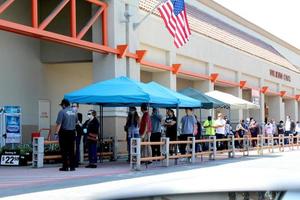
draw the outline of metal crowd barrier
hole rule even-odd
[[[168,167],[170,159],[188,158],[187,161],[191,163],[195,163],[196,158],[200,157],[202,162],[204,154],[210,160],[215,160],[217,155],[228,153],[228,158],[235,158],[237,152],[242,152],[244,156],[249,156],[249,151],[256,150],[258,155],[263,155],[265,149],[267,149],[270,153],[274,153],[274,149],[278,148],[280,152],[284,152],[286,147],[293,151],[296,146],[299,150],[300,142],[300,135],[295,136],[291,134],[289,136],[279,135],[279,137],[258,135],[257,137],[252,137],[249,135],[244,135],[243,138],[235,138],[232,134],[226,138],[222,139],[218,139],[214,136],[209,136],[209,139],[204,139],[196,140],[195,137],[190,137],[183,141],[169,141],[169,138],[165,137],[162,137],[160,142],[141,142],[141,138],[132,138],[131,141],[130,169],[135,170],[140,170],[142,161],[143,162],[151,161],[155,160],[160,161],[162,166]],[[160,145],[161,152],[161,156],[151,157],[141,157],[141,147],[148,145]],[[186,154],[182,154],[170,155],[170,145],[179,145],[184,143],[186,146]],[[208,151],[196,152],[196,144],[204,144],[208,142]],[[227,143],[227,149],[217,150],[217,143],[220,142]],[[243,143],[242,148],[236,148],[236,142]],[[285,139],[288,142],[285,145]]]
[[[98,155],[101,159],[106,159],[113,160],[114,158],[114,140],[111,138],[104,139],[102,140],[101,141],[100,147],[102,144],[101,150],[102,148],[102,152],[97,152],[97,157]],[[52,155],[45,155],[45,152],[43,152],[44,154],[44,161],[54,160],[58,160],[61,159],[61,154],[59,153]],[[53,141],[45,140],[43,145],[52,144],[59,144],[59,142],[57,141]],[[84,155],[84,158],[87,158],[88,156],[88,154],[86,152]]]

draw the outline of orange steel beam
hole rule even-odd
[[[47,16],[45,20],[44,18],[44,21],[40,24],[39,29],[43,30],[43,28],[44,30],[47,26],[57,15],[65,6],[70,0],[63,0],[51,13],[48,17]]]
[[[280,91],[279,93],[281,97],[283,97],[288,93],[285,91]]]
[[[6,10],[14,1],[15,0],[8,0],[4,2],[0,7],[0,14]]]
[[[105,54],[107,53],[120,54],[119,50],[106,46],[87,41],[81,40],[67,36],[47,31],[34,28],[16,23],[1,19],[0,20],[0,29],[11,32],[20,34],[45,40],[47,40],[64,44],[73,46],[100,53]]]
[[[160,64],[155,63],[148,61],[143,60],[139,63],[145,66],[153,67],[153,68],[161,70],[172,71],[172,67]]]
[[[260,92],[264,94],[268,91],[269,87],[265,86],[263,87],[262,87],[260,91],[262,91]]]
[[[240,81],[240,84],[239,85],[241,89],[245,88],[247,81]]]
[[[287,93],[283,96],[288,99],[292,99],[297,100],[295,96],[291,95],[290,95]]]
[[[136,51],[137,57],[136,62],[139,63],[141,63],[143,60],[147,52],[146,50],[138,50]]]
[[[210,76],[204,74],[196,73],[184,70],[180,70],[179,73],[180,74],[193,77],[196,78],[207,80],[210,80]]]
[[[126,53],[128,49],[128,45],[118,45],[117,48],[119,51],[121,53],[116,56],[119,58],[124,58],[126,55]]]
[[[82,39],[82,38],[93,24],[94,24],[103,11],[104,9],[104,7],[100,7],[102,8],[99,8],[95,14],[89,21],[82,29],[79,33],[77,37],[77,39]]]
[[[77,33],[76,14],[76,0],[71,0],[70,5],[71,12],[70,13],[71,25],[70,29],[71,27],[70,33],[71,31],[71,37],[76,38]]]
[[[38,28],[38,0],[32,0],[32,25],[34,28]]]
[[[107,4],[98,0],[86,0],[86,1],[96,5],[99,6],[107,8],[108,7]]]
[[[109,45],[108,44],[108,40],[107,29],[108,31],[107,26],[107,9],[106,6],[102,14],[102,44],[105,46]]]
[[[210,78],[211,82],[216,83],[217,79],[219,76],[219,74],[217,73],[212,73],[210,76]]]
[[[217,83],[221,83],[227,85],[236,87],[240,87],[239,83],[226,80],[217,79],[217,80],[211,82]]]
[[[178,74],[179,70],[180,70],[181,64],[173,64],[172,67],[172,73],[174,74]]]

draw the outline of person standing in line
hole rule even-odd
[[[251,119],[250,123],[249,130],[251,134],[252,139],[253,138],[256,138],[258,136],[259,132],[259,126],[257,122],[253,119]],[[257,140],[252,140],[252,146],[255,147],[256,147],[257,143]]]
[[[162,116],[159,112],[159,109],[155,108],[153,108],[151,117],[152,131],[150,139],[150,141],[156,142],[160,142],[161,137],[162,123]],[[160,145],[153,145],[152,148],[152,156],[160,156]]]
[[[70,107],[70,103],[67,99],[63,99],[60,105],[62,108],[59,112],[57,117],[56,124],[56,133],[58,133],[59,139],[59,144],[61,152],[62,158],[62,162],[63,164],[61,168],[58,169],[61,171],[68,171],[70,168],[70,171],[75,171],[75,161],[76,163],[75,156],[74,148],[75,144],[75,130],[77,122],[78,121],[76,112]]]
[[[170,141],[176,141],[177,139],[177,119],[175,115],[173,110],[171,109],[167,109],[167,116],[165,120],[164,126],[166,127],[166,137],[168,137]],[[170,145],[170,154],[172,155],[176,152],[175,149],[175,145]]]
[[[140,122],[140,118],[137,112],[136,107],[130,107],[125,127],[127,143],[128,157],[128,162],[130,161],[131,149],[131,138],[139,138],[139,132]]]
[[[216,135],[216,139],[224,139],[226,137],[225,132],[225,128],[226,122],[223,118],[223,117],[222,113],[218,113],[217,117],[218,117],[216,121],[215,120]],[[217,148],[218,150],[222,150],[226,147],[225,146],[224,142],[218,142],[217,144]]]
[[[243,138],[245,134],[246,134],[248,130],[245,128],[245,124],[244,120],[240,120],[240,122],[236,127],[236,131],[235,138]],[[235,141],[235,146],[239,147],[237,148],[242,148],[243,144],[243,141]]]
[[[181,134],[179,137],[180,140],[187,140],[188,137],[194,137],[197,133],[197,122],[195,117],[193,113],[193,109],[191,108],[187,108],[186,110],[185,108],[186,115],[182,117],[181,122],[182,127],[181,130]],[[181,154],[185,154],[186,152],[186,144],[181,144],[179,147],[180,152]]]
[[[288,135],[291,134],[291,121],[290,116],[287,116],[286,118],[285,127],[285,131],[284,135],[286,136],[290,136]],[[286,137],[284,140],[285,145],[286,144],[288,144],[288,140]]]
[[[300,133],[300,122],[298,121],[297,120],[295,129],[296,135],[299,135]]]
[[[265,137],[269,137],[273,136],[273,131],[274,133],[273,128],[273,124],[269,121],[268,121],[265,126],[264,131],[265,129]],[[267,143],[267,139],[266,138],[265,143]]]
[[[281,135],[285,136],[284,135],[285,131],[284,129],[285,127],[284,126],[284,122],[281,120],[277,126],[277,130],[278,136]],[[277,144],[279,144],[279,139],[276,139],[275,142]]]
[[[84,132],[87,136],[87,144],[88,152],[89,164],[85,167],[88,168],[97,168],[97,144],[99,132],[99,122],[96,116],[96,111],[94,110],[89,110],[87,114],[88,118],[88,119],[83,125],[83,130]]]
[[[143,114],[141,121],[139,132],[140,132],[140,135],[142,142],[150,142],[152,127],[150,116],[148,110],[147,104],[142,104],[141,106],[141,110]],[[143,145],[141,149],[141,151],[142,157],[152,157],[152,152],[151,145]],[[151,161],[147,161],[149,162],[145,162],[148,164],[152,163]]]
[[[291,132],[291,121],[290,116],[288,116],[286,117],[285,128],[285,136],[288,136]]]
[[[212,118],[211,116],[208,116],[206,121],[204,122],[203,127],[205,128],[205,132],[204,139],[209,139],[209,136],[215,136],[215,122]],[[207,143],[205,143],[202,150],[204,151],[208,150],[209,146],[209,144]]]
[[[80,163],[80,148],[81,140],[83,135],[82,122],[82,113],[78,112],[79,106],[79,104],[77,103],[72,103],[72,107],[74,111],[77,115],[77,120],[78,118],[75,129],[76,131],[76,148],[75,146],[76,152],[76,160],[75,167],[78,167]]]
[[[200,120],[198,120],[197,115],[194,115],[197,122],[197,134],[195,135],[195,139],[198,140],[200,140],[201,139],[203,135],[202,134],[202,126]],[[196,146],[196,150],[194,151],[199,152],[201,152],[203,148],[202,149],[203,145],[204,144],[197,143]]]

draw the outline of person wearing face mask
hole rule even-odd
[[[58,133],[59,139],[59,144],[61,152],[63,166],[58,170],[63,171],[68,171],[70,168],[70,171],[75,171],[75,155],[74,151],[75,141],[75,130],[77,121],[78,121],[76,113],[70,106],[70,102],[66,99],[62,99],[60,106],[63,108],[59,111],[56,122],[56,133]]]
[[[162,122],[162,118],[163,118],[161,114],[159,113],[159,109],[157,108],[153,108],[152,111],[152,113],[150,117],[152,126],[150,141],[156,142],[160,142],[161,138]],[[158,156],[160,156],[160,145],[153,145],[152,148],[152,155],[153,157]]]
[[[89,164],[85,167],[88,168],[97,168],[97,164],[96,166],[97,160],[97,144],[99,132],[99,122],[97,118],[96,117],[96,112],[95,110],[91,110],[87,113],[88,119],[83,125],[83,131],[86,135],[86,140],[88,151]]]
[[[226,137],[225,127],[226,123],[226,122],[223,117],[222,113],[218,113],[218,117],[216,121],[215,122],[216,134],[216,138],[218,139],[222,139]],[[223,150],[226,146],[227,145],[223,142],[218,142],[217,148],[220,150]]]
[[[75,152],[76,156],[76,162],[75,166],[78,167],[80,163],[80,146],[83,133],[82,124],[82,113],[78,112],[79,106],[79,104],[77,103],[72,103],[72,109],[73,109],[75,113],[76,111],[78,122],[77,120],[76,129],[76,154]]]
[[[130,106],[129,111],[124,129],[126,133],[127,145],[128,154],[128,158],[127,162],[131,161],[130,160],[131,148],[131,138],[139,138],[139,137],[140,118],[136,110],[136,107],[131,107]]]

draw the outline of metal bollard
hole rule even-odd
[[[269,151],[269,152],[274,153],[274,142],[273,135],[269,135],[267,140],[267,144],[269,148],[268,147]]]
[[[235,143],[234,136],[232,135],[230,135],[227,137],[231,140],[228,141],[228,151],[229,149],[228,156],[230,158],[234,158],[235,156]]]
[[[161,146],[161,156],[164,156],[165,158],[166,159],[162,160],[162,166],[168,167],[169,165],[169,138],[167,137],[163,137],[162,136],[161,141],[165,143],[162,145]]]
[[[293,148],[294,146],[294,138],[293,134],[289,134],[288,140],[289,138],[288,142],[289,140],[289,149],[291,150],[295,149]]]
[[[192,141],[192,146],[191,148],[189,144],[188,147],[188,153],[189,151],[192,155],[191,159],[191,163],[195,163],[195,156],[196,158],[195,152],[196,148],[195,137],[188,137],[188,141]]]
[[[249,156],[249,152],[250,142],[250,137],[248,135],[244,135],[243,138],[243,156]]]
[[[257,149],[258,147],[257,151],[258,155],[263,155],[264,142],[264,138],[263,135],[258,135],[257,138]]]
[[[279,150],[280,152],[284,152],[284,147],[285,149],[284,145],[285,147],[284,142],[284,136],[285,135],[281,134],[279,136]]]
[[[131,147],[130,162],[130,166],[131,170],[140,170],[141,164],[141,139],[139,138],[131,138]]]
[[[216,136],[209,136],[209,140],[213,140],[211,141],[209,141],[209,153],[210,151],[209,156],[209,160],[215,160],[216,156],[216,150],[217,152],[216,145]]]

